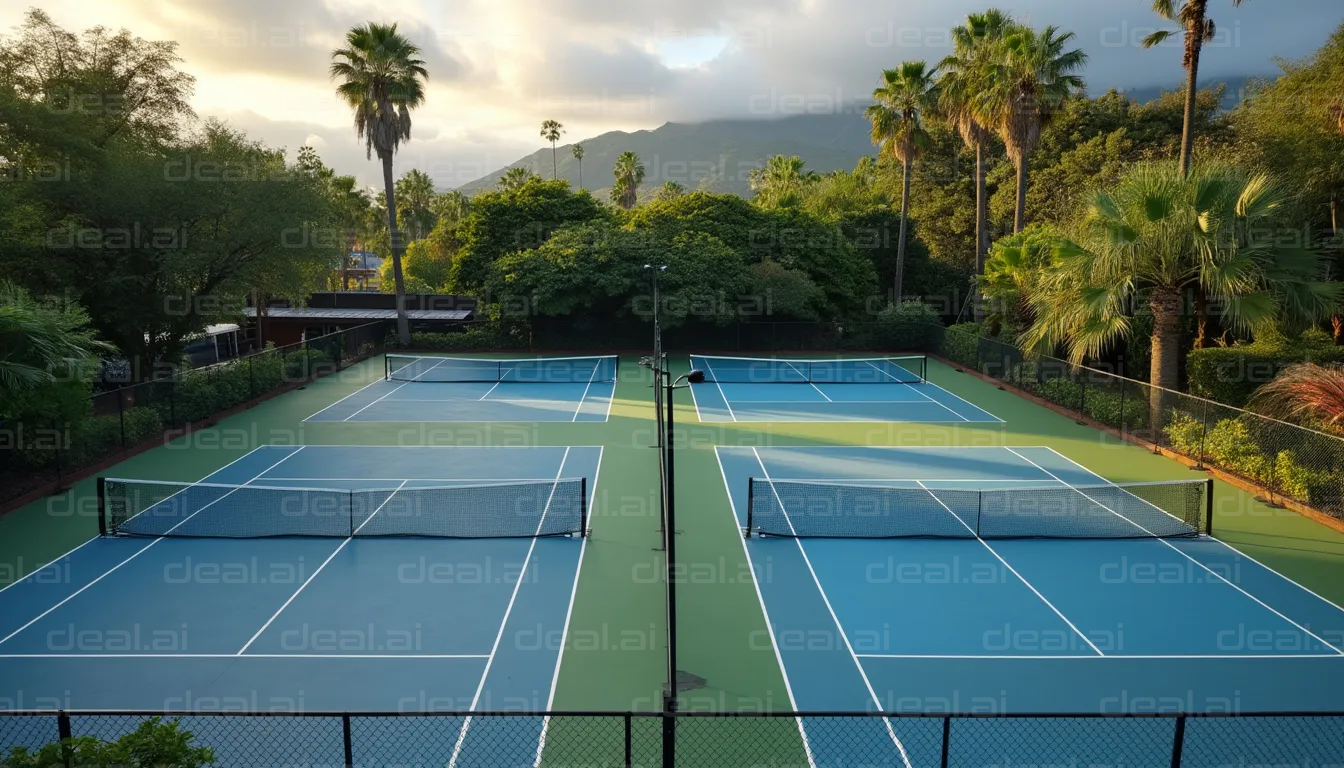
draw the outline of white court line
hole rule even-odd
[[[502,375],[499,381],[495,382],[495,383],[486,393],[481,396],[478,400],[482,401],[487,399],[491,393],[500,386],[503,382]]]
[[[377,403],[380,402],[406,385],[411,382],[403,382],[380,397],[372,401],[340,421],[344,422],[348,422],[355,416]]]
[[[302,421],[306,422],[312,419],[318,415],[351,398],[376,384],[387,380],[384,378],[378,378],[353,392],[345,396],[303,419]]]
[[[591,535],[588,531],[584,531],[584,536],[580,547],[579,560],[574,574],[570,597],[563,626],[560,646],[552,676],[546,709],[549,711],[554,709],[553,705],[571,619],[588,539]],[[594,475],[592,486],[589,490],[589,497],[586,501],[590,522],[593,515],[593,502],[597,495],[598,480],[600,476],[603,449],[599,449],[598,462]],[[539,766],[546,741],[551,717],[547,716],[543,720],[542,730],[538,742],[533,764],[535,768]],[[587,528],[591,529],[591,522]]]
[[[489,657],[484,654],[291,654],[275,653],[238,655],[234,653],[201,654],[195,653],[172,654],[168,653],[154,654],[116,654],[92,653],[90,654],[0,654],[0,659],[24,659],[29,658],[62,659],[226,659],[234,660],[243,659],[430,659],[482,659]]]
[[[351,536],[344,539],[341,543],[261,627],[235,655],[242,656],[246,651],[275,620],[340,552],[353,540],[353,535],[358,533],[396,494],[409,481],[403,481],[401,485],[389,495],[359,527],[355,529]]]
[[[525,482],[542,482],[550,480],[550,477],[490,478],[375,478],[371,477],[345,478],[315,477],[291,477],[269,476],[266,480],[303,481],[381,482],[396,482],[400,483],[425,482],[468,483],[483,484]],[[291,490],[291,488],[283,487],[278,490]],[[385,489],[361,489],[356,490],[387,490]],[[352,490],[350,489],[322,489],[326,490]]]
[[[798,707],[776,638],[772,622],[756,576],[756,572],[742,529],[723,465],[719,446],[715,446],[715,454],[728,498],[733,523],[734,535],[740,542],[752,576],[751,582],[757,597],[771,642],[771,646],[784,682],[791,709],[797,711]],[[810,766],[816,768],[813,752],[801,717],[795,718]]]
[[[1207,654],[1173,655],[1117,655],[1107,656],[1085,655],[972,655],[936,654],[892,654],[858,653],[859,658],[894,659],[933,659],[966,660],[1095,660],[1109,661],[1138,660],[1186,660],[1190,659],[1209,660],[1318,659],[1340,660],[1341,656],[1337,654],[1231,654],[1227,655]]]
[[[785,360],[784,362],[797,373],[814,389],[825,398],[827,402],[835,402],[829,397],[816,384],[809,379],[809,377],[800,370],[793,363],[793,361]]]
[[[951,413],[955,414],[961,421],[970,422],[968,418],[947,406],[925,394],[916,387],[910,386],[908,382],[902,382],[898,379],[887,372],[883,371],[871,362],[863,361],[867,364],[887,376],[908,387],[926,400],[932,402]]]
[[[830,602],[808,557],[801,538],[794,538],[822,599],[861,677],[868,692],[880,712],[883,706],[852,646],[834,609]],[[898,750],[906,768],[913,768],[906,749],[887,718],[882,719],[890,738]],[[771,486],[773,492],[774,485],[770,478],[769,472],[754,446],[752,451],[764,474],[764,478]],[[794,529],[783,501],[776,494],[776,498],[792,532]]]
[[[709,374],[714,380],[715,385],[718,390],[723,401],[733,422],[737,422],[738,420],[733,412],[731,404],[713,372],[712,364],[710,364],[708,358],[702,358],[705,362]],[[691,366],[694,368],[693,357]],[[656,387],[659,384],[655,382]]]
[[[493,663],[494,658],[506,629],[511,612],[522,584],[526,581],[531,556],[535,548],[536,542],[555,492],[555,484],[553,486],[527,551],[522,569],[516,582],[505,612],[469,709],[472,712],[476,709]],[[448,768],[455,768],[463,745],[473,719],[469,715],[463,722],[448,764]],[[571,448],[566,447],[555,478],[555,483],[559,484]]]
[[[164,539],[157,538],[125,559],[28,622],[0,640],[1,645],[105,578],[124,565],[150,549]],[[231,491],[206,504],[176,524],[165,533],[169,534],[208,507],[231,495],[235,491]],[[247,481],[256,480],[266,472],[300,452],[304,446],[299,446],[296,450],[288,454]]]
[[[57,563],[85,546],[101,537],[95,536],[78,545],[70,550],[37,568],[20,578],[0,588],[0,593],[23,582],[28,579],[33,577],[41,571]],[[206,478],[218,473],[258,451],[269,446],[258,446],[232,461],[208,474]]]
[[[583,405],[594,381],[599,366],[595,366],[587,384],[584,389],[573,416],[571,422],[576,422],[578,417],[582,411]]]
[[[1221,545],[1240,557],[1244,557],[1291,584],[1319,599],[1337,610],[1344,611],[1344,608],[1316,592],[1283,574],[1246,553],[1219,539],[1215,536],[1204,537]],[[1051,452],[1100,480],[1104,484],[1110,482],[1096,473],[1079,463],[1051,448],[1046,447]],[[1208,515],[1213,516],[1213,510],[1209,510]]]
[[[1158,541],[1197,565],[1224,583],[1230,586],[1314,639],[1343,656],[1344,652],[1311,631],[1226,578],[1192,556],[1172,544],[1164,538],[1154,537]],[[1144,532],[1153,535],[1151,531],[1121,515],[1075,487],[1071,486],[1081,495],[1120,518],[1127,521]],[[1010,448],[1006,449],[1031,464],[1060,482],[1064,481],[1040,465]]]

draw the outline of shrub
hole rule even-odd
[[[152,407],[140,406],[128,408],[121,414],[93,416],[71,425],[68,461],[78,463],[92,460],[136,444],[150,436],[163,431],[163,421],[158,410]]]
[[[874,324],[878,344],[882,349],[918,352],[936,351],[938,341],[943,332],[939,315],[933,308],[921,302],[905,302],[900,304],[887,306],[878,314]]]
[[[73,765],[83,768],[162,768],[167,765],[176,768],[198,768],[215,763],[214,751],[208,747],[192,746],[193,734],[181,729],[177,720],[164,721],[156,717],[144,721],[136,730],[113,741],[105,741],[85,735],[42,746],[34,752],[22,747],[13,747],[8,755],[0,759],[0,764],[10,768],[62,768]]]
[[[978,355],[979,339],[983,334],[983,326],[979,323],[964,323],[951,325],[946,329],[943,351],[944,356],[953,361],[971,368],[978,367]]]
[[[463,331],[447,333],[433,333],[425,332],[412,334],[410,348],[418,350],[452,352],[461,352],[526,349],[527,345],[514,338],[509,334],[493,328],[469,328]]]
[[[289,353],[284,356],[284,372],[285,380],[291,383],[330,373],[335,369],[331,358],[326,352],[316,349],[304,349]]]
[[[1278,343],[1270,341],[1240,346],[1197,349],[1189,351],[1187,366],[1190,391],[1194,394],[1237,407],[1244,407],[1258,387],[1273,380],[1281,370],[1296,363],[1309,362],[1324,364],[1344,362],[1344,347],[1334,347],[1328,334],[1307,332],[1295,341]]]

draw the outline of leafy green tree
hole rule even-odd
[[[555,151],[555,144],[560,138],[564,132],[563,125],[557,121],[549,119],[542,122],[540,136],[552,145],[553,167],[553,180],[558,179],[558,168]]]
[[[607,216],[598,202],[586,193],[571,191],[567,183],[556,181],[546,182],[535,176],[516,190],[485,192],[473,198],[471,212],[453,234],[461,242],[452,261],[449,285],[454,292],[470,295],[484,291],[492,265],[505,254],[535,248],[545,242],[556,231],[567,226],[603,219]]]
[[[498,182],[498,187],[502,190],[508,192],[518,191],[534,179],[540,179],[540,177],[527,169],[522,167],[514,167],[508,169],[501,177]]]
[[[800,204],[807,186],[818,178],[816,174],[805,170],[805,162],[801,157],[776,155],[769,158],[763,167],[751,169],[749,180],[750,187],[756,194],[754,201],[759,205],[773,208],[792,207]]]
[[[1075,238],[1056,250],[1053,267],[1042,276],[1029,299],[1037,320],[1024,338],[1028,346],[1047,352],[1062,343],[1075,363],[1101,355],[1111,344],[1129,337],[1133,323],[1127,306],[1144,296],[1153,319],[1151,382],[1159,387],[1178,389],[1181,303],[1186,291],[1198,286],[1220,304],[1228,324],[1245,330],[1274,321],[1312,322],[1330,314],[1341,299],[1341,284],[1324,282],[1325,261],[1310,247],[1286,245],[1277,238],[1273,222],[1288,200],[1269,177],[1217,166],[1197,167],[1185,175],[1175,163],[1144,163],[1129,170],[1112,189],[1092,195],[1088,217]],[[1153,428],[1160,428],[1165,402],[1163,390],[1154,388],[1150,409]]]
[[[1043,126],[1052,120],[1066,101],[1084,88],[1083,79],[1074,73],[1082,69],[1088,57],[1082,50],[1065,50],[1075,36],[1072,32],[1062,33],[1052,25],[1039,32],[1028,27],[1014,26],[1004,36],[997,60],[979,93],[979,113],[984,124],[992,126],[1002,140],[1017,172],[1014,231],[1019,232],[1026,226],[1026,201],[1030,156],[1038,144]]]
[[[403,225],[411,241],[423,239],[435,225],[434,202],[438,196],[431,178],[419,169],[411,169],[396,182],[396,195],[399,220]]]
[[[447,224],[454,227],[467,218],[470,212],[470,198],[460,191],[455,190],[436,196],[431,204],[431,208],[438,222]]]
[[[976,212],[975,239],[975,269],[977,275],[983,273],[985,256],[989,248],[987,174],[985,152],[991,133],[977,109],[981,90],[986,88],[1005,34],[1014,24],[1011,16],[998,9],[990,9],[984,12],[970,14],[963,25],[952,29],[953,52],[938,65],[943,74],[940,80],[938,112],[946,121],[955,126],[964,143],[975,155],[975,190]]]
[[[577,143],[572,146],[571,153],[578,163],[578,185],[581,190],[583,188],[582,179],[582,161],[585,151],[583,143]]]
[[[86,736],[77,737],[46,745],[34,753],[23,747],[14,747],[2,763],[10,768],[67,768],[72,765],[93,768],[200,768],[215,763],[214,751],[207,747],[193,746],[193,734],[181,729],[178,720],[165,720],[155,717],[142,722],[136,730],[110,742]]]
[[[638,186],[645,178],[645,168],[637,155],[630,151],[624,151],[618,157],[613,170],[615,183],[611,191],[611,200],[616,203],[622,208],[628,210],[636,205],[638,197]]]
[[[922,61],[906,61],[898,68],[883,71],[883,85],[873,92],[874,103],[864,111],[871,123],[871,137],[881,153],[883,148],[902,163],[901,223],[898,239],[894,284],[893,303],[901,303],[903,296],[903,277],[911,182],[911,165],[930,143],[928,134],[924,127],[925,114],[935,109],[938,100],[933,71]]]
[[[852,172],[838,171],[826,174],[803,187],[801,205],[803,210],[825,219],[833,220],[878,207],[890,205],[891,196],[879,177],[878,164],[871,155],[860,158]]]
[[[1182,173],[1189,173],[1192,159],[1199,62],[1203,44],[1214,40],[1216,33],[1216,24],[1207,15],[1208,0],[1153,0],[1152,10],[1164,19],[1180,23],[1184,34],[1183,66],[1187,74],[1185,93],[1185,109],[1179,159],[1179,166]],[[1174,34],[1171,30],[1159,30],[1145,37],[1143,44],[1145,48],[1151,48],[1164,42]],[[1242,0],[1231,0],[1233,7],[1241,6]]]
[[[401,261],[403,245],[397,222],[396,196],[393,172],[393,158],[401,143],[411,138],[411,111],[423,104],[428,73],[420,56],[420,49],[397,31],[397,24],[385,25],[372,22],[347,32],[346,47],[331,52],[330,76],[339,82],[337,93],[354,112],[357,135],[365,140],[367,157],[376,152],[382,164],[391,252],[397,299],[398,340],[404,347],[410,343],[410,333],[404,298],[405,294]]]
[[[344,255],[341,261],[340,276],[341,291],[349,290],[349,279],[348,272],[351,260],[350,254],[355,250],[356,243],[368,219],[372,202],[367,191],[358,188],[356,179],[352,176],[336,176],[330,182],[330,191],[338,225],[345,236]]]

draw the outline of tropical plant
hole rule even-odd
[[[1309,322],[1329,315],[1341,297],[1340,284],[1322,282],[1327,262],[1315,250],[1277,240],[1270,225],[1287,200],[1269,177],[1220,166],[1196,167],[1186,176],[1175,163],[1144,163],[1133,167],[1112,189],[1091,194],[1088,216],[1074,238],[1055,250],[1053,266],[1042,275],[1030,300],[1037,319],[1024,338],[1026,345],[1044,353],[1063,343],[1073,363],[1101,355],[1112,343],[1130,336],[1133,320],[1126,308],[1144,298],[1153,317],[1151,424],[1160,427],[1166,389],[1177,390],[1181,311],[1184,293],[1198,286],[1223,307],[1225,323],[1243,330],[1272,321]]]
[[[97,355],[114,350],[112,346],[97,339],[89,324],[89,315],[79,305],[38,302],[14,283],[0,281],[0,403],[11,404],[21,395],[70,378],[89,376]]]
[[[620,207],[628,210],[634,207],[637,201],[638,187],[645,177],[645,168],[636,153],[626,150],[619,155],[613,170],[615,182],[610,194],[612,201],[617,203]]]
[[[541,178],[524,167],[514,167],[508,169],[501,177],[497,183],[500,189],[504,191],[516,191],[522,188],[525,184],[534,179]]]
[[[401,143],[411,138],[411,110],[423,104],[428,73],[420,57],[420,49],[397,31],[397,26],[370,22],[347,32],[346,47],[333,51],[329,75],[339,82],[337,93],[354,112],[357,135],[366,141],[366,157],[377,154],[382,164],[391,252],[397,299],[397,323],[399,343],[409,346],[410,332],[405,303],[405,289],[401,261],[403,245],[396,219],[397,211],[392,159]]]
[[[985,149],[990,137],[990,129],[977,111],[979,89],[984,87],[1004,35],[1014,25],[1011,16],[995,8],[980,13],[970,14],[963,25],[952,30],[954,52],[939,64],[940,72],[938,113],[947,122],[954,126],[968,149],[972,150],[976,157],[975,185],[976,205],[975,244],[976,254],[975,273],[983,275],[989,244]]]
[[[1020,232],[1026,225],[1026,198],[1030,156],[1040,141],[1042,128],[1054,119],[1068,99],[1084,89],[1084,81],[1075,72],[1081,70],[1087,59],[1086,53],[1078,49],[1066,50],[1066,46],[1075,36],[1073,32],[1062,33],[1052,25],[1040,31],[1014,24],[1004,35],[1001,48],[980,89],[978,112],[982,123],[998,132],[1016,169],[1016,197],[1014,232]]]
[[[470,200],[465,193],[454,190],[437,196],[433,202],[431,208],[439,221],[454,227],[467,217],[470,211]]]
[[[560,138],[564,131],[563,125],[557,121],[549,119],[542,122],[540,136],[551,143],[552,148],[553,166],[553,180],[558,178],[558,168],[555,151],[555,144]]]
[[[686,193],[684,186],[674,181],[669,181],[664,182],[656,194],[655,199],[660,201],[676,199]]]
[[[1019,328],[1029,325],[1033,319],[1030,298],[1037,283],[1044,272],[1051,264],[1054,250],[1061,243],[1061,235],[1052,228],[1034,223],[1022,232],[1001,238],[995,242],[978,281],[981,293],[992,310],[985,320],[987,335],[997,336],[1004,325]]]
[[[923,123],[925,114],[935,109],[938,100],[934,71],[923,61],[906,61],[900,67],[883,71],[883,84],[873,92],[874,103],[864,111],[871,123],[871,138],[879,148],[879,157],[884,149],[902,164],[901,218],[895,272],[893,302],[900,304],[903,298],[902,285],[904,269],[911,180],[911,164],[929,144],[929,137]]]
[[[1257,389],[1250,402],[1250,408],[1282,420],[1313,426],[1318,425],[1329,431],[1337,433],[1344,432],[1344,367],[1305,363],[1287,367],[1270,382]]]
[[[805,187],[819,178],[816,173],[804,170],[804,160],[796,156],[775,155],[769,158],[763,167],[751,169],[749,176],[750,188],[757,194],[753,201],[764,207],[783,208],[795,207],[801,203]]]
[[[356,179],[352,176],[336,176],[331,181],[331,191],[339,225],[345,236],[344,251],[340,271],[341,291],[349,290],[349,279],[348,272],[353,251],[359,234],[367,219],[372,202],[367,191],[358,188]]]
[[[585,152],[584,145],[580,143],[575,143],[571,149],[572,155],[578,163],[578,185],[581,190],[583,188],[582,181],[582,161]]]
[[[434,202],[437,196],[432,179],[425,173],[417,169],[411,169],[396,182],[396,194],[398,217],[411,241],[422,239],[432,230],[436,219],[433,209]]]
[[[1215,22],[1206,16],[1208,0],[1153,0],[1152,10],[1166,20],[1179,23],[1183,27],[1184,37],[1183,66],[1187,73],[1185,97],[1185,111],[1179,159],[1179,166],[1182,173],[1188,173],[1192,162],[1193,134],[1199,63],[1203,44],[1213,40],[1216,34]],[[1170,30],[1160,30],[1145,36],[1142,46],[1149,48],[1159,45],[1176,33]],[[1231,0],[1233,7],[1240,6],[1243,0]]]

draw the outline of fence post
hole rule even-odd
[[[73,748],[69,747],[68,743],[72,738],[72,732],[70,719],[68,715],[63,712],[57,715],[58,735],[58,739],[62,744],[61,751],[64,765],[68,768],[74,768],[74,753]]]
[[[350,715],[346,713],[342,715],[344,758],[345,768],[354,768],[351,721]]]
[[[54,419],[52,421],[52,434],[56,441],[56,446],[54,452],[54,462],[55,466],[58,492],[64,489],[65,484],[63,475],[64,465],[62,458],[63,451],[66,443],[66,434],[60,427],[61,422]]]
[[[247,358],[247,366],[249,389],[249,401],[256,398],[256,392],[253,368],[253,356],[250,354]]]
[[[940,764],[941,768],[948,768],[949,760],[950,726],[951,717],[943,717],[941,753],[941,759]]]
[[[124,451],[127,447],[124,414],[124,397],[120,388],[113,392],[117,396],[119,423],[120,446]]]
[[[675,730],[676,724],[674,715],[675,707],[676,684],[675,676],[671,683],[673,692],[669,698],[671,699],[661,716],[662,722],[662,768],[675,768]]]
[[[1171,755],[1170,768],[1180,768],[1182,761],[1183,746],[1186,722],[1186,715],[1181,715],[1177,717]]]
[[[629,712],[624,714],[624,762],[625,768],[632,768],[632,718]]]
[[[1204,469],[1204,438],[1208,437],[1208,400],[1204,401],[1204,415],[1199,419],[1200,423],[1203,427],[1199,434],[1199,456],[1195,460],[1195,469]]]

